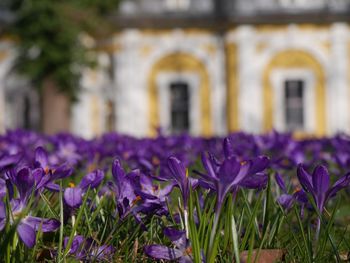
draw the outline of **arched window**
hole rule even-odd
[[[304,102],[303,104],[304,96],[304,81],[300,79],[287,79],[284,83],[284,101],[285,101],[284,105],[286,128],[291,131],[298,130],[304,130]]]
[[[23,120],[22,124],[24,129],[30,129],[34,127],[32,127],[31,118],[31,112],[32,112],[31,108],[31,104],[29,96],[29,94],[27,94],[24,96],[23,103],[23,110],[22,117],[23,115]]]
[[[37,91],[32,87],[28,81],[11,72],[10,72],[4,82],[5,108],[5,128],[10,129],[14,129],[18,128],[25,129],[38,130],[40,127],[40,110],[39,95]]]
[[[172,82],[170,85],[170,98],[171,120],[171,132],[174,133],[188,132],[189,128],[189,88],[186,82],[179,81],[177,82]]]

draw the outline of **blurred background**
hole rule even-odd
[[[237,131],[260,133],[275,130],[303,135],[325,136],[340,132],[350,132],[350,0],[107,0],[103,1],[95,0],[0,0],[0,130],[19,128],[41,131],[50,134],[63,131],[69,131],[89,139],[105,132],[115,131],[140,137],[156,135],[160,131],[165,134],[188,133],[197,136],[218,136]]]

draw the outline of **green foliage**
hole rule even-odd
[[[302,219],[300,215],[300,207],[296,204],[288,214],[278,205],[273,187],[269,187],[259,192],[241,189],[236,196],[229,194],[226,199],[220,216],[215,238],[214,247],[210,248],[209,244],[214,218],[215,195],[200,188],[191,189],[189,204],[189,237],[191,246],[193,262],[202,262],[204,254],[206,262],[239,262],[241,253],[247,250],[250,262],[254,262],[253,250],[262,253],[264,249],[280,248],[286,251],[284,262],[334,262],[340,254],[349,251],[350,247],[349,235],[344,228],[347,220],[339,215],[341,196],[329,207],[329,215],[322,215],[321,230],[318,242],[314,240],[314,221],[316,216],[314,211],[306,211]],[[116,205],[114,198],[98,197],[99,188],[86,191],[82,204],[75,214],[75,220],[71,217],[64,219],[63,192],[55,193],[45,190],[40,195],[40,199],[33,200],[29,203],[39,202],[36,206],[28,205],[27,212],[47,218],[54,218],[61,221],[60,229],[55,233],[37,233],[37,245],[31,249],[26,248],[18,239],[16,232],[17,220],[13,225],[7,224],[4,233],[0,237],[0,251],[4,251],[4,262],[23,262],[29,259],[33,261],[44,260],[48,262],[76,262],[68,252],[75,234],[91,237],[100,244],[112,245],[116,250],[114,257],[115,262],[155,262],[144,254],[143,247],[150,244],[160,244],[171,247],[171,243],[163,233],[163,227],[173,227],[177,229],[184,229],[185,225],[173,219],[180,211],[183,218],[183,208],[178,202],[178,198],[169,198],[169,216],[155,214],[142,217],[142,221],[148,230],[144,230],[131,214],[121,221],[115,213]],[[72,178],[68,178],[61,181],[61,186],[66,187]],[[68,246],[63,247],[63,237],[69,237]],[[4,200],[10,217],[8,196]],[[55,257],[46,252],[49,250],[58,251]],[[76,174],[75,179],[79,182],[82,175]],[[105,181],[112,177],[109,173]],[[270,186],[274,182],[271,177]]]
[[[109,0],[105,1],[91,0],[63,0],[59,1],[45,0],[9,0],[4,5],[14,13],[15,19],[14,23],[8,28],[8,33],[17,39],[18,55],[16,69],[33,81],[36,87],[40,88],[47,80],[54,81],[59,89],[73,99],[77,95],[82,68],[87,67],[94,66],[94,57],[91,48],[82,41],[82,37],[88,35],[94,37],[95,39],[107,37],[110,32],[112,27],[108,18],[110,13],[116,10],[118,5],[119,0]]]

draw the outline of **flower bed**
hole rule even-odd
[[[47,136],[25,131],[10,131],[0,138],[0,253],[5,262],[49,261],[63,262],[69,259],[81,261],[152,262],[156,259],[201,262],[319,262],[348,260],[350,248],[350,236],[347,232],[347,225],[350,215],[349,197],[350,169],[350,138],[343,134],[330,138],[295,140],[288,134],[271,133],[264,135],[254,135],[243,133],[232,134],[226,138],[196,138],[185,135],[168,137],[162,136],[152,139],[139,139],[112,133],[88,141],[69,134]]]

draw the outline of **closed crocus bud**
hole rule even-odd
[[[98,187],[102,181],[104,177],[104,175],[103,171],[99,170],[96,170],[84,176],[81,181],[79,185],[80,188],[85,191],[90,187],[90,189],[93,189]]]
[[[82,194],[83,192],[81,188],[79,187],[68,187],[70,188],[66,188],[64,192],[64,200],[67,205],[71,208],[78,208],[82,203]]]

